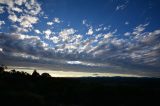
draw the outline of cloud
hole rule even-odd
[[[35,0],[28,1],[26,0],[1,0],[0,3],[7,5],[0,8],[0,13],[7,12],[8,18],[11,22],[10,32],[6,33],[0,33],[0,50],[11,57],[25,58],[31,60],[37,60],[41,58],[48,61],[56,59],[64,60],[69,64],[75,64],[87,66],[95,66],[100,67],[104,65],[104,63],[110,63],[112,67],[112,65],[118,65],[122,66],[126,63],[141,66],[149,66],[158,67],[159,61],[159,57],[160,41],[159,43],[160,35],[160,31],[159,29],[148,32],[145,31],[149,23],[145,24],[141,24],[135,27],[132,31],[124,33],[124,36],[120,36],[116,34],[118,30],[111,30],[111,26],[99,25],[95,30],[91,24],[87,24],[87,20],[83,20],[82,24],[86,26],[88,30],[85,35],[94,35],[92,36],[86,36],[82,34],[74,28],[64,28],[59,31],[55,32],[50,29],[48,29],[41,31],[37,28],[35,24],[39,23],[39,14],[41,14],[41,5]],[[49,21],[45,24],[49,25],[58,24],[62,22],[59,18],[55,17],[52,21]],[[120,4],[116,7],[116,10],[122,10],[126,8],[128,4],[124,3]],[[33,32],[37,34],[44,34],[45,36],[43,37],[26,34],[28,32]],[[3,24],[7,24],[3,21],[0,21],[0,28]],[[126,20],[125,25],[130,24]],[[96,64],[93,62],[97,62]],[[96,33],[93,32],[96,31]]]
[[[0,7],[0,14],[1,14],[5,12],[4,7]]]
[[[120,10],[124,10],[128,5],[129,1],[127,0],[123,0],[121,4],[117,5],[116,10],[116,11]]]
[[[29,32],[29,29],[28,29],[21,27],[20,27],[16,25],[11,25],[11,32],[14,33],[18,33]]]
[[[70,40],[69,39],[71,34],[72,35],[77,31],[75,29],[71,28],[69,29],[65,29],[60,32],[59,31],[59,35],[62,39],[62,41]]]
[[[38,19],[37,17],[29,16],[31,15],[27,15],[25,16],[21,16],[20,19],[20,26],[25,27],[23,28],[28,28],[33,26],[31,25],[37,23]]]
[[[45,38],[49,39],[49,37],[52,33],[53,32],[49,29],[46,30],[42,32],[45,34]]]
[[[0,58],[11,58],[7,60],[13,60],[14,57],[19,59],[30,60],[31,63],[35,63],[35,60],[40,60],[46,64],[52,65],[52,64],[58,64],[58,66],[64,65],[69,66],[75,65],[75,69],[79,69],[77,67],[93,67],[104,67],[103,71],[109,70],[114,71],[105,67],[108,65],[113,66],[120,66],[124,68],[123,66],[130,67],[134,68],[134,66],[139,67],[153,67],[151,68],[159,67],[160,61],[159,53],[160,47],[160,30],[158,29],[147,32],[146,30],[150,23],[142,24],[138,25],[131,30],[126,32],[121,35],[121,33],[117,33],[118,31],[116,28],[114,31],[114,26],[102,24],[97,26],[89,24],[87,20],[83,20],[81,24],[87,29],[87,31],[83,30],[78,30],[70,26],[63,25],[59,27],[63,21],[56,17],[53,19],[48,21],[48,16],[42,13],[41,6],[36,0],[0,0],[0,3],[5,4],[0,7],[0,14],[5,12],[8,16],[8,19],[5,19],[5,21],[0,21],[0,27],[4,24],[9,25],[10,24],[9,28],[6,33],[0,33]],[[44,22],[47,23],[43,25],[50,25],[48,27],[54,24],[55,30],[49,29],[40,30],[39,28],[44,23],[40,19],[41,15],[43,19],[46,18]],[[122,10],[126,8],[128,4],[122,3],[117,6],[116,10]],[[124,24],[127,25],[130,23],[126,21]],[[40,36],[34,36],[34,34],[38,35]],[[42,22],[38,25],[35,24]],[[55,26],[59,23],[58,27]],[[93,35],[91,36],[85,36],[87,35]],[[3,55],[1,54],[3,50]],[[10,22],[6,21],[10,20]]]
[[[57,64],[66,64],[70,65],[75,64],[79,66],[96,67],[109,67],[105,64],[110,64],[110,66],[125,66],[126,63],[137,67],[144,66],[149,66],[158,67],[159,62],[159,55],[160,43],[158,39],[160,38],[160,30],[155,30],[151,32],[146,32],[145,29],[148,26],[145,24],[140,24],[134,28],[132,32],[125,32],[131,35],[123,38],[116,36],[117,31],[116,29],[107,33],[98,34],[93,37],[87,38],[80,34],[76,34],[79,32],[73,28],[67,28],[63,29],[59,32],[55,33],[48,29],[42,32],[45,34],[46,38],[45,40],[51,40],[53,46],[49,46],[48,44],[41,40],[41,38],[37,36],[33,36],[24,34],[8,33],[0,33],[0,46],[3,50],[3,52],[8,53],[7,55],[20,58],[28,59],[33,60],[44,59],[48,65],[53,59],[53,61],[57,59],[59,60],[63,60],[66,62],[61,62]],[[33,30],[38,33],[41,33],[38,29]],[[140,32],[135,34],[136,30]]]
[[[116,7],[116,11],[125,9],[126,5],[119,5]]]
[[[95,32],[93,32],[93,28],[91,27],[87,30],[89,31],[85,34],[87,35],[91,35]]]
[[[8,17],[8,19],[12,21],[13,22],[17,22],[18,21],[18,17],[14,14],[10,14]]]
[[[7,5],[10,9],[11,8],[15,5],[14,4],[13,0],[0,0],[0,3],[3,4]]]
[[[4,23],[5,25],[5,22],[4,21],[0,21],[0,29]]]
[[[124,33],[125,36],[128,36],[132,34],[129,32]]]
[[[14,53],[9,54],[14,57],[17,57],[25,59],[34,60],[40,60],[40,57],[38,57],[24,53],[18,53],[14,52]]]
[[[140,35],[142,31],[143,32],[145,29],[149,24],[149,23],[145,24],[144,25],[142,24],[138,25],[135,29],[134,27],[134,31],[131,33],[134,35]]]
[[[141,34],[144,36],[140,36],[139,34],[139,38],[141,38],[138,40],[146,44],[149,43],[147,44],[151,43],[155,43],[158,38],[159,40],[160,36],[160,30],[156,30],[154,31],[149,33],[145,33]],[[157,43],[158,43],[158,42],[157,41]]]
[[[67,64],[76,65],[81,65],[95,67],[102,67],[109,66],[109,64],[105,64],[99,63],[100,64],[91,62],[79,61],[66,61]]]
[[[95,29],[96,32],[98,32],[102,30],[102,28],[99,28]]]
[[[59,32],[60,36],[65,36],[74,34],[76,31],[75,29],[71,28],[69,29],[63,29],[60,33]]]
[[[57,24],[61,23],[60,19],[56,17],[56,18],[53,19],[53,22],[49,21],[48,23],[47,21],[47,25],[51,26],[55,23],[59,23]],[[47,18],[47,17],[46,16],[46,18]]]
[[[17,7],[13,7],[12,9],[11,7],[12,11],[14,11],[19,13],[23,12],[23,10]]]
[[[0,52],[3,52],[3,48],[0,48]]]
[[[50,26],[54,24],[53,22],[47,22],[47,25],[51,25]]]
[[[104,34],[104,39],[108,39],[109,38],[112,36],[112,33],[106,33],[108,34]]]
[[[41,34],[40,30],[36,29],[34,31],[36,32],[34,33]]]
[[[100,38],[102,36],[107,39],[105,39],[99,40],[96,46],[90,46],[91,47],[88,51],[89,51],[88,53],[92,54],[92,55],[95,59],[96,60],[108,62],[114,64],[119,64],[120,60],[122,64],[120,65],[124,65],[127,61],[130,64],[134,65],[138,65],[149,66],[157,67],[159,63],[159,59],[158,55],[159,55],[158,49],[160,49],[160,43],[158,39],[160,39],[160,31],[158,30],[157,30],[150,32],[145,32],[145,28],[146,28],[148,24],[141,24],[134,28],[132,32],[127,32],[123,35],[128,36],[127,38],[117,38],[117,36],[115,36],[116,32],[116,30],[112,32],[105,34],[101,34]],[[91,43],[89,43],[89,45],[93,44]],[[98,40],[99,37],[97,37]],[[96,35],[98,36],[100,35]]]
[[[19,31],[21,28],[21,34],[23,30],[24,31],[27,32],[27,30],[31,30],[33,27],[33,25],[37,23],[39,19],[37,15],[41,12],[41,8],[39,3],[35,0],[0,0],[0,3],[5,5],[2,5],[0,10],[2,14],[3,13],[5,12],[9,14],[8,17],[8,18],[12,23],[11,27],[12,26],[16,26]]]
[[[41,40],[39,36],[33,36],[21,34],[16,34],[12,33],[14,34],[4,33],[0,33],[0,38],[1,38],[0,40],[1,44],[0,42],[0,47],[4,49],[2,50],[7,53],[10,52],[11,54],[16,53],[27,54],[25,55],[29,54],[28,55],[38,56],[43,55],[44,51],[45,53],[45,48],[47,48],[48,44],[47,44],[43,41]]]
[[[25,0],[15,0],[15,4],[16,4],[20,6],[27,1]]]
[[[26,1],[25,5],[27,9],[26,12],[31,15],[35,15],[34,16],[39,14],[41,10],[41,7],[39,3],[35,0],[32,0],[28,2]]]
[[[60,23],[61,22],[59,18],[58,19],[57,17],[53,19],[53,22],[58,23]]]
[[[57,44],[60,40],[58,37],[54,36],[52,37],[51,37],[48,39],[52,41],[52,42]]]
[[[47,19],[48,19],[48,16],[45,16],[42,18]]]
[[[111,40],[111,44],[112,44],[117,47],[121,47],[127,42],[123,39],[112,38],[114,39]]]

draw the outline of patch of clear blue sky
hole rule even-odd
[[[113,28],[117,28],[119,31],[119,33],[122,33],[132,29],[137,25],[145,23],[150,22],[150,27],[147,29],[152,30],[159,27],[160,23],[157,23],[160,18],[158,11],[160,11],[160,8],[158,4],[160,4],[159,0],[93,0],[46,0],[44,1],[39,1],[43,4],[42,6],[43,10],[52,20],[52,17],[58,17],[63,20],[63,21],[68,23],[73,27],[83,31],[82,20],[86,19],[90,24],[96,27],[97,26],[101,24],[107,25],[111,25]],[[117,5],[121,5],[128,1],[126,8],[122,10],[115,11],[117,6]],[[128,20],[129,24],[127,27],[124,23]]]

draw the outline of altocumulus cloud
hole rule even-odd
[[[45,17],[46,15],[41,7],[42,4],[40,4],[35,0],[0,0],[2,7],[0,7],[0,14],[7,12],[8,14],[7,19],[0,21],[0,29],[3,29],[4,24],[8,23],[10,26],[9,30],[5,30],[0,33],[0,58],[5,60],[8,56],[13,61],[20,61],[17,59],[20,59],[27,63],[28,61],[31,63],[44,63],[50,66],[59,65],[65,68],[71,68],[76,69],[82,71],[86,71],[86,67],[90,71],[112,72],[119,73],[133,73],[143,75],[143,74],[148,75],[154,76],[151,71],[146,72],[145,70],[155,70],[155,74],[160,67],[160,29],[150,31],[146,31],[146,27],[148,27],[150,23],[142,24],[138,25],[131,31],[126,32],[119,37],[118,36],[118,29],[111,29],[110,30],[111,26],[100,25],[97,27],[87,24],[87,20],[83,20],[82,26],[87,27],[86,32],[82,33],[76,28],[67,26],[58,30],[53,29],[57,25],[61,25],[63,21],[56,17],[46,21],[46,26],[43,30],[36,27],[37,24],[41,23],[40,19]],[[116,10],[122,10],[127,7],[123,5],[122,6],[118,6]],[[128,70],[133,69],[133,72]],[[11,63],[14,64],[14,62]]]

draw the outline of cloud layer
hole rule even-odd
[[[156,29],[151,31],[146,31],[146,29],[149,25],[149,23],[141,24],[137,25],[131,30],[122,34],[119,34],[119,29],[113,28],[109,25],[108,26],[102,25],[94,26],[86,21],[88,20],[82,20],[82,26],[86,29],[83,33],[78,29],[73,27],[67,26],[56,31],[56,27],[64,23],[60,18],[56,17],[50,18],[52,19],[45,18],[45,14],[42,10],[41,5],[35,0],[0,0],[1,7],[0,8],[0,14],[7,12],[8,15],[6,20],[0,20],[0,29],[3,29],[3,27],[6,23],[10,24],[9,30],[0,32],[0,57],[4,59],[8,57],[20,59],[24,60],[28,60],[34,63],[35,61],[52,65],[55,64],[60,64],[67,67],[81,67],[83,71],[84,68],[81,66],[87,67],[96,67],[95,69],[106,71],[111,70],[122,70],[124,67],[127,70],[134,68],[138,70],[158,70],[160,67],[160,29]],[[37,29],[36,24],[41,23],[40,19],[42,18],[46,20],[45,29]],[[129,2],[126,1],[123,5],[117,6],[116,10],[123,10]],[[125,24],[127,25],[130,23],[126,21]],[[16,59],[13,60],[16,61]]]

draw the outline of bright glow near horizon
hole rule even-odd
[[[93,73],[89,72],[82,72],[66,71],[50,70],[42,69],[38,69],[37,72],[41,74],[44,73],[48,73],[53,77],[114,77],[118,76],[123,77],[145,77],[143,76],[133,75],[129,74],[125,74],[111,73],[105,73],[91,72]],[[5,71],[11,71],[9,70],[15,69],[17,71],[22,71],[26,72],[30,74],[32,74],[32,73],[35,68],[33,67],[30,68],[26,67],[10,67]]]

